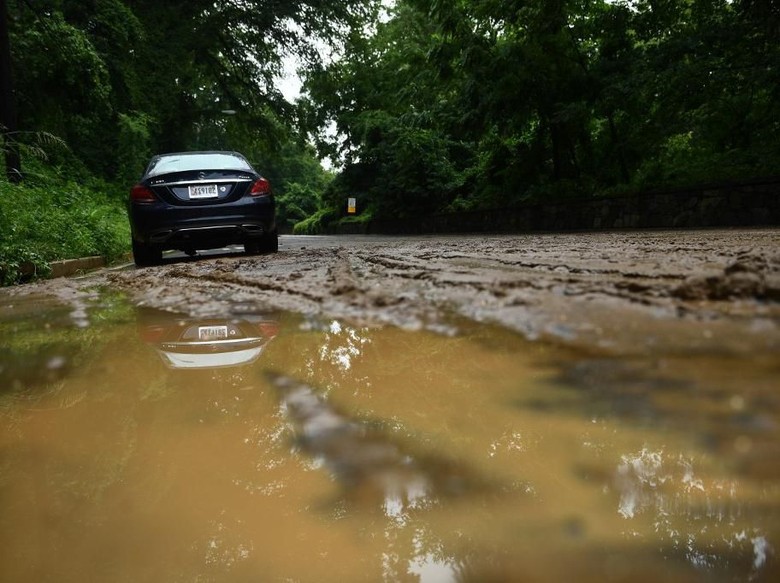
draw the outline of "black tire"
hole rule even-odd
[[[258,238],[246,240],[244,244],[245,252],[251,255],[271,253],[276,253],[278,250],[278,235],[276,231]]]
[[[251,255],[256,255],[261,253],[261,244],[259,239],[249,239],[244,242],[244,247],[246,254]]]
[[[274,253],[278,252],[279,243],[278,242],[278,232],[274,231],[274,232],[264,236],[260,240],[260,244],[261,252],[266,253]]]
[[[155,265],[160,263],[162,259],[162,250],[154,247],[148,246],[133,240],[132,243],[132,248],[134,260],[136,266],[143,267]]]

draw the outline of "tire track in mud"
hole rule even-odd
[[[540,291],[562,285],[569,286],[565,293],[569,296],[595,294],[624,299],[644,305],[657,305],[662,297],[670,295],[662,283],[668,279],[681,282],[682,276],[655,275],[650,277],[640,273],[626,273],[616,269],[589,269],[567,268],[562,272],[555,272],[556,264],[506,260],[498,257],[482,258],[469,254],[447,253],[446,257],[452,261],[446,263],[429,261],[423,272],[420,268],[421,262],[400,259],[395,256],[361,256],[362,260],[373,265],[387,267],[392,275],[405,279],[424,280],[444,286],[469,286],[477,291],[490,293],[498,298],[507,298],[516,290],[528,288]],[[609,276],[616,281],[612,288],[603,286],[605,276]],[[636,282],[624,282],[626,278],[652,281],[653,285]],[[548,277],[544,280],[540,280],[540,268]],[[457,280],[450,278],[451,273],[460,276]],[[431,253],[424,253],[424,258],[431,259]],[[655,297],[647,297],[650,291]]]
[[[326,290],[316,294],[315,289],[295,282],[305,282],[307,274],[285,265],[281,274],[271,275],[265,272],[262,259],[226,259],[160,266],[148,269],[117,273],[108,276],[110,283],[127,291],[137,304],[150,306],[200,316],[207,316],[230,313],[232,306],[254,304],[258,310],[271,309],[295,309],[306,312],[314,312],[327,296]],[[183,289],[187,290],[186,301],[171,301],[171,295]]]

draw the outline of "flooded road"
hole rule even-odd
[[[238,293],[223,314],[172,313],[138,306],[116,291],[94,289],[69,299],[0,294],[0,581],[454,581],[777,581],[780,544],[780,364],[776,346],[758,343],[748,352],[700,345],[688,350],[616,351],[546,338],[532,340],[512,330],[450,316],[423,328],[365,327],[345,318],[262,310]]]

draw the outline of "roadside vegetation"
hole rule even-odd
[[[0,360],[4,363],[0,370],[0,415],[6,423],[12,424],[19,412],[19,402],[24,401],[28,407],[34,407],[39,400],[52,397],[62,389],[61,379],[74,370],[88,370],[101,365],[100,359],[105,346],[111,342],[127,344],[128,329],[125,325],[132,326],[135,333],[135,316],[133,308],[119,294],[103,292],[99,300],[85,302],[85,307],[89,315],[89,326],[73,326],[72,307],[37,303],[32,307],[21,307],[20,310],[35,310],[36,314],[26,313],[25,317],[7,318],[0,323],[0,336],[4,339],[0,349]],[[42,327],[36,317],[45,312],[47,326]],[[95,389],[100,390],[96,383]]]
[[[321,2],[317,0],[278,4],[271,10],[262,2],[237,3],[194,0],[184,3],[161,3],[156,0],[86,0],[29,2],[2,0],[0,25],[7,25],[7,52],[0,45],[0,56],[10,58],[10,78],[2,57],[0,65],[4,93],[9,79],[14,90],[0,96],[0,160],[6,170],[0,178],[0,281],[5,284],[46,273],[51,260],[98,254],[110,260],[129,252],[130,245],[124,198],[153,154],[174,151],[221,149],[241,151],[271,182],[278,202],[279,223],[283,231],[316,212],[331,175],[321,167],[315,150],[299,130],[295,108],[283,98],[277,86],[285,53],[297,55],[304,63],[319,59],[314,42],[317,37],[338,43],[346,32],[371,19],[367,2]]]
[[[437,212],[513,207],[520,204],[619,194],[776,175],[780,166],[780,9],[776,3],[748,0],[397,0],[385,21],[372,28],[374,34],[350,36],[341,59],[307,73],[307,99],[301,104],[321,152],[341,162],[341,172],[325,192],[319,217],[345,218],[347,196],[358,198],[358,208],[378,219],[418,217]],[[330,124],[338,131],[322,132]]]
[[[65,178],[50,171],[30,179],[23,184],[16,184],[0,181],[0,277],[4,285],[16,283],[23,279],[46,275],[51,261],[55,260],[100,255],[112,262],[129,251],[129,229],[122,203],[125,194],[115,185],[93,178],[84,184]]]
[[[47,262],[90,252],[115,257],[130,250],[124,219],[124,196],[152,154],[185,150],[239,150],[271,181],[277,198],[281,230],[314,234],[336,223],[419,217],[433,213],[506,207],[740,179],[777,174],[780,162],[780,9],[774,3],[754,0],[348,0],[287,2],[194,0],[164,4],[155,0],[4,0],[14,92],[0,96],[0,143],[7,173],[0,180],[0,267],[4,284],[20,279],[19,265],[33,263],[36,274],[45,272]],[[279,86],[286,56],[296,56],[304,83],[302,97],[293,105],[283,98]],[[357,198],[358,216],[347,216],[347,198]],[[335,172],[324,171],[318,160],[328,157]]]

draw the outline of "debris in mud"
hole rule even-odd
[[[678,298],[686,300],[699,300],[764,299],[774,301],[780,301],[780,257],[767,258],[753,255],[744,255],[725,268],[721,274],[706,276],[695,276],[688,279],[681,285],[672,291],[672,296]]]

